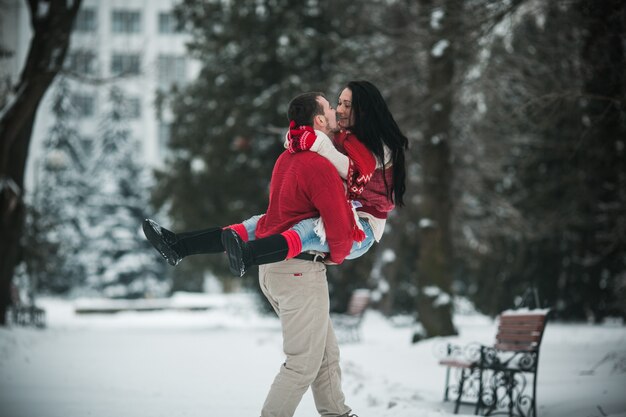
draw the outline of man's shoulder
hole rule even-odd
[[[323,186],[325,187],[335,183],[341,184],[341,179],[336,169],[330,161],[316,153],[309,151],[305,151],[292,154],[286,151],[279,158],[275,166],[274,173],[283,177],[297,178],[297,182],[303,186],[316,188]]]
[[[293,165],[294,168],[299,167],[309,167],[313,166],[317,169],[327,170],[332,170],[336,171],[331,162],[317,153],[310,151],[303,151],[292,154],[287,151],[280,155],[279,160],[281,163],[286,164]]]

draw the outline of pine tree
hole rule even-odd
[[[191,31],[190,51],[203,65],[197,80],[175,96],[173,102],[174,118],[171,129],[171,156],[158,174],[158,190],[155,194],[156,205],[168,207],[174,229],[180,231],[234,223],[264,211],[267,205],[269,180],[274,162],[283,149],[282,142],[287,125],[286,110],[290,99],[302,92],[313,90],[330,91],[328,99],[334,102],[338,87],[333,77],[341,76],[338,45],[342,40],[338,34],[342,21],[335,11],[355,9],[349,2],[291,2],[284,0],[271,3],[253,0],[236,0],[231,2],[185,0],[177,10],[182,24]],[[191,257],[175,269],[183,277],[179,288],[198,288],[204,270],[226,271],[224,262],[218,257]],[[190,284],[195,278],[196,286]]]
[[[84,282],[86,265],[80,262],[79,254],[86,242],[85,229],[88,221],[85,215],[85,196],[92,192],[86,172],[84,143],[74,125],[74,112],[71,105],[69,83],[64,79],[60,79],[56,87],[52,111],[54,122],[44,143],[43,152],[45,158],[38,174],[38,182],[34,193],[33,210],[29,219],[31,227],[27,229],[25,258],[32,278],[38,281],[39,289],[56,293],[64,293]]]
[[[155,257],[140,231],[141,221],[147,216],[150,184],[150,179],[146,170],[139,162],[139,142],[131,136],[125,118],[127,103],[120,89],[114,86],[110,90],[107,110],[100,125],[101,137],[96,141],[89,159],[88,175],[98,187],[87,198],[88,216],[87,242],[80,255],[88,266],[86,287],[109,297],[140,297],[162,295],[168,291],[168,286],[163,280],[163,266]]]
[[[550,4],[518,16],[510,32],[498,37],[489,51],[489,59],[472,93],[483,109],[470,121],[466,156],[473,160],[483,188],[471,196],[472,205],[464,215],[465,227],[470,236],[463,255],[468,272],[475,277],[471,295],[484,311],[494,314],[512,305],[514,298],[533,286],[539,290],[540,302],[554,308],[559,317],[598,320],[609,314],[621,314],[619,293],[623,274],[623,226],[623,163],[624,112],[618,105],[624,96],[624,53],[617,40],[624,31],[622,2],[608,2],[600,9],[595,3],[582,1],[576,4]],[[621,5],[622,12],[614,11]]]

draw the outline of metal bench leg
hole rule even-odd
[[[533,376],[533,389],[532,408],[532,417],[536,417],[537,416],[536,405],[536,385],[537,373],[534,373]]]
[[[513,417],[513,408],[514,404],[513,399],[513,389],[515,382],[515,374],[512,372],[507,372],[508,376],[508,381],[507,392],[509,399],[509,417]]]
[[[450,367],[447,367],[446,370],[445,388],[444,391],[444,402],[448,402],[449,385]]]
[[[483,372],[482,368],[478,368],[478,375],[479,379],[478,384],[479,384],[477,401],[476,404],[474,414],[478,415],[480,410],[482,406],[483,386]]]
[[[457,414],[459,409],[463,392],[464,383],[466,378],[465,373],[465,369],[461,368],[461,375],[459,383],[459,392],[456,401],[454,412],[454,414]]]

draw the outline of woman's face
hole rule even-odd
[[[351,127],[354,123],[354,118],[352,112],[352,92],[349,88],[345,88],[341,93],[338,100],[338,104],[336,109],[337,119],[338,124],[340,128],[346,128]]]

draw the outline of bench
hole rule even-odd
[[[369,305],[370,299],[370,291],[366,289],[358,289],[353,292],[350,299],[346,313],[340,314],[331,314],[331,319],[336,332],[337,338],[340,343],[349,342],[359,342],[361,338],[360,329],[363,317],[366,310]]]
[[[31,305],[13,305],[9,307],[8,317],[10,318],[12,324],[20,326],[34,326],[38,328],[45,328],[46,324],[45,311],[41,308]]]
[[[24,303],[17,286],[12,283],[10,290],[10,304],[7,311],[7,316],[10,323],[20,326],[34,326],[38,328],[42,328],[46,327],[46,319],[45,310],[34,305]]]
[[[549,312],[548,308],[532,310],[524,309],[501,312],[494,346],[487,346],[474,343],[462,347],[449,344],[446,347],[446,356],[438,362],[447,368],[444,395],[444,401],[448,401],[450,393],[456,395],[454,413],[458,413],[461,404],[474,404],[474,414],[490,415],[497,414],[520,417],[537,417],[536,398],[537,374],[540,348]],[[455,370],[456,377],[452,382],[450,376],[451,370]]]

